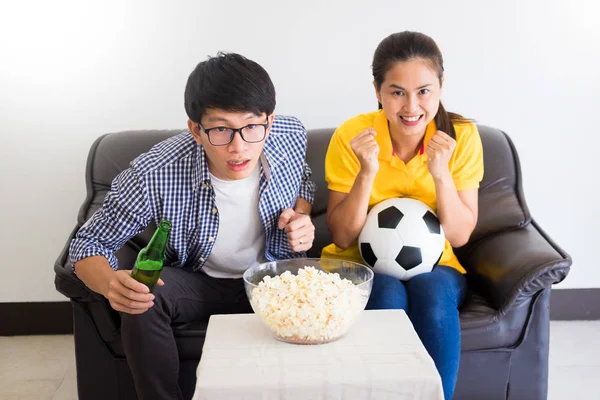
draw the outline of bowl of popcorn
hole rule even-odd
[[[320,344],[337,340],[346,334],[357,317],[365,307],[371,292],[374,274],[370,267],[357,263],[334,259],[318,259],[301,258],[269,262],[254,266],[245,271],[243,278],[246,292],[253,310],[277,339],[290,343],[301,344]]]

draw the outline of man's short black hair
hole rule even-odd
[[[225,53],[219,52],[216,57],[209,57],[206,61],[200,62],[189,76],[185,90],[185,108],[189,119],[195,122],[199,122],[207,109],[219,109],[230,111],[252,112],[257,115],[264,113],[268,115],[272,114],[275,108],[275,88],[266,70],[255,62],[235,53]]]

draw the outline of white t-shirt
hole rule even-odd
[[[225,181],[217,178],[211,174],[211,180],[215,195],[215,200],[219,216],[219,224],[218,233],[212,250],[202,270],[210,276],[218,278],[241,278],[245,270],[254,265],[265,262],[265,246],[264,231],[259,214],[259,188],[260,168],[259,163],[252,173],[246,178],[239,180]]]

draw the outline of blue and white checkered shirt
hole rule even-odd
[[[159,143],[130,163],[130,167],[115,178],[103,204],[79,230],[70,245],[70,259],[72,263],[90,256],[101,255],[107,258],[112,268],[116,270],[118,264],[114,253],[132,237],[140,232],[153,220],[157,225],[163,218],[173,223],[166,254],[166,264],[173,267],[185,267],[196,271],[202,267],[212,250],[218,231],[220,214],[217,209],[204,149],[195,142],[190,132],[186,131]],[[316,188],[311,179],[311,170],[305,162],[306,144],[306,130],[299,120],[293,117],[276,116],[265,144],[261,160],[259,212],[265,234],[265,257],[268,261],[305,256],[291,250],[285,232],[277,227],[280,213],[287,208],[293,208],[299,196],[312,204]],[[243,218],[243,215],[227,215],[222,218]]]

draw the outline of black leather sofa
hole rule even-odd
[[[478,224],[468,244],[457,250],[459,258],[468,271],[469,296],[460,311],[462,338],[462,355],[455,399],[493,400],[498,399],[546,400],[548,379],[549,307],[551,286],[565,279],[572,262],[571,257],[549,238],[532,218],[524,199],[519,162],[516,150],[508,136],[500,130],[479,125],[484,151],[485,175],[479,191],[479,217]],[[180,131],[128,131],[104,135],[97,139],[89,153],[86,174],[87,196],[80,210],[75,228],[55,264],[57,290],[69,298],[73,306],[78,392],[80,400],[136,399],[135,389],[120,339],[120,318],[103,297],[88,290],[74,274],[68,260],[68,245],[72,236],[101,204],[113,178],[128,166],[129,162],[154,144]],[[313,177],[318,186],[312,215],[316,230],[316,240],[308,256],[318,257],[323,246],[331,241],[326,224],[327,188],[324,178],[324,158],[333,129],[309,130],[307,160],[313,169]],[[180,355],[180,382],[185,396],[191,398],[195,383],[195,369],[200,358],[207,320],[173,327]],[[121,268],[130,269],[137,253],[148,241],[156,227],[150,225],[144,232],[133,238],[117,253]]]

